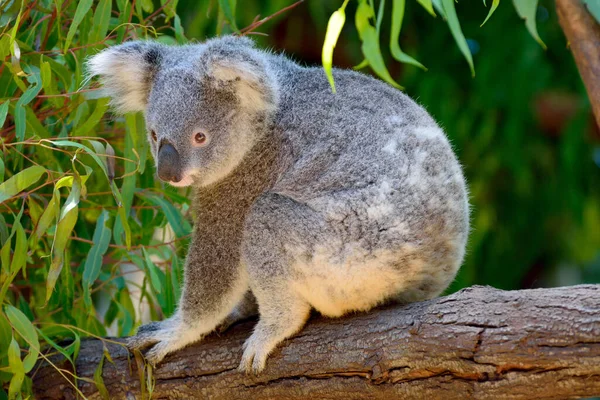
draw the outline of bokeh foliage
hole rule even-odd
[[[179,43],[251,28],[257,14],[268,19],[253,29],[269,36],[253,36],[261,46],[285,51],[300,62],[319,63],[330,17],[345,2],[310,0],[274,18],[267,17],[293,3],[289,0],[235,2],[231,0],[192,1],[64,0],[0,0],[0,210],[0,398],[17,398],[30,391],[30,378],[43,346],[74,360],[83,336],[130,335],[140,322],[140,300],[148,301],[152,319],[168,317],[176,308],[181,282],[181,266],[191,229],[188,193],[168,187],[155,178],[142,115],[114,116],[95,84],[85,81],[85,59],[108,45],[135,38],[155,38],[166,43]],[[479,2],[433,1],[431,11],[428,0],[389,1],[349,0],[344,15],[355,22],[341,26],[332,64],[347,67],[372,65],[375,72],[384,71],[430,111],[447,132],[465,168],[471,191],[473,229],[466,261],[451,291],[476,283],[511,288],[600,281],[600,136],[592,121],[588,101],[558,25],[551,1],[533,2],[539,35],[547,46],[546,52],[531,36],[510,2],[503,2],[480,28],[497,1],[485,7]],[[458,47],[449,22],[430,14],[451,5],[458,15],[464,40]],[[146,275],[140,282],[126,279],[141,269]],[[400,2],[405,12],[400,32],[397,17]],[[476,77],[472,78],[465,56],[472,58]],[[101,374],[94,377],[102,394]]]

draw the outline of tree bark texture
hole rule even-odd
[[[592,107],[598,127],[600,127],[600,25],[588,11],[581,0],[556,0],[556,7],[560,24],[565,34],[587,91]]]
[[[214,334],[196,344],[168,356],[153,373],[154,385],[151,398],[270,399],[503,399],[561,399],[600,396],[600,285],[581,285],[561,288],[506,291],[485,287],[471,287],[445,297],[408,305],[394,305],[338,319],[314,316],[302,331],[279,347],[268,360],[266,370],[258,376],[247,376],[237,371],[244,341],[250,334],[254,321],[240,323],[221,336]],[[111,399],[142,398],[140,380],[135,358],[117,344],[106,344],[114,364],[106,360],[103,369],[103,381]],[[36,399],[76,399],[74,388],[50,365],[44,363],[34,370],[33,382]],[[98,340],[85,340],[82,345],[76,368],[77,375],[91,379],[103,355],[103,343]],[[96,385],[90,381],[78,380],[79,389],[89,398],[101,398]],[[52,360],[63,368],[72,370],[70,364],[53,355]]]

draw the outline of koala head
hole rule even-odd
[[[261,139],[277,106],[277,85],[261,52],[253,48],[253,42],[246,38],[224,37],[210,40],[204,43],[184,46],[168,46],[149,41],[135,41],[108,48],[89,59],[88,66],[91,76],[98,76],[116,111],[124,113],[144,111],[147,131],[159,178],[175,186],[208,185],[223,179],[232,172],[257,141]]]

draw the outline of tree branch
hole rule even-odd
[[[222,336],[214,334],[194,345],[167,357],[154,372],[153,398],[270,399],[388,399],[392,398],[461,399],[558,399],[600,396],[600,285],[581,285],[569,287],[515,291],[503,291],[487,287],[471,287],[446,297],[404,306],[392,306],[339,319],[313,318],[299,334],[278,348],[268,360],[266,370],[256,378],[237,373],[244,340],[249,336],[253,322],[241,323]],[[103,379],[111,398],[140,398],[140,382],[135,360],[120,345],[107,345],[115,365],[104,361]],[[50,365],[43,364],[32,379],[37,399],[75,399],[75,391]],[[91,379],[103,355],[103,344],[97,340],[83,341],[77,364],[77,375]],[[78,386],[84,394],[92,398],[100,397],[94,384],[79,379]],[[71,365],[54,356],[52,360],[67,369]]]
[[[589,12],[580,0],[556,0],[556,6],[559,22],[565,34],[577,65],[579,71],[585,85],[592,107],[598,127],[600,127],[600,26]]]

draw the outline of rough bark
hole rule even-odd
[[[560,24],[565,34],[571,49],[579,71],[581,75],[589,97],[598,127],[600,127],[600,26],[586,8],[582,1],[578,0],[556,0],[556,6]]]
[[[167,357],[154,372],[153,398],[268,399],[459,399],[561,399],[600,396],[600,285],[581,285],[569,287],[515,291],[503,291],[487,287],[472,287],[446,297],[404,306],[396,305],[339,319],[313,318],[299,334],[278,348],[268,360],[267,369],[256,378],[237,373],[243,342],[249,335],[254,322],[242,323],[221,336],[212,335],[201,342]],[[105,361],[102,377],[111,398],[141,398],[139,376],[135,360],[119,345],[107,344],[115,365]],[[33,384],[38,399],[76,398],[72,386],[48,364],[43,364],[33,375]],[[100,340],[83,341],[77,365],[77,375],[92,379],[103,353]],[[100,398],[95,384],[81,380],[78,387],[90,398]],[[54,358],[66,370],[70,365]]]

